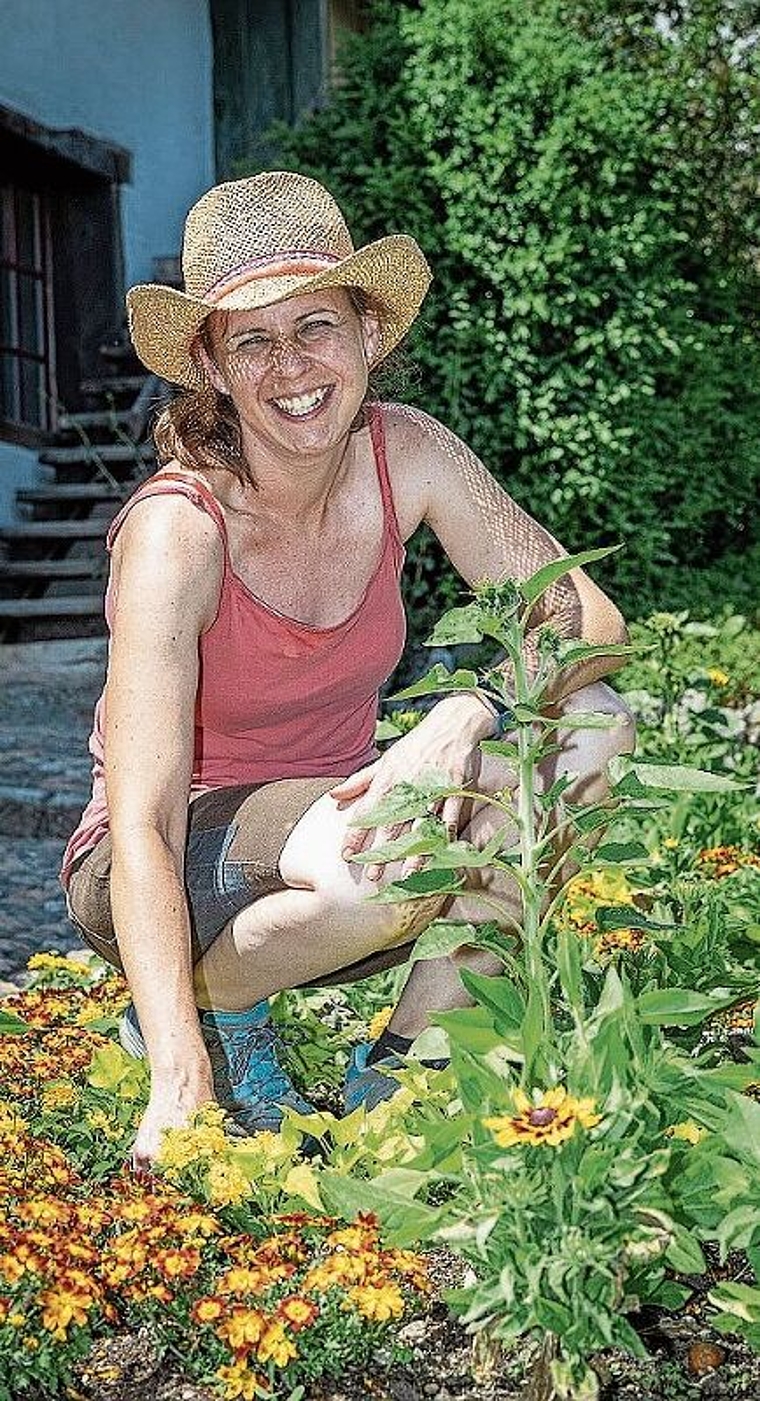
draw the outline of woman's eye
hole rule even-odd
[[[320,319],[307,323],[300,328],[300,335],[308,337],[313,337],[318,336],[333,329],[333,323],[327,320]]]

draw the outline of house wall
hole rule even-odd
[[[132,182],[121,189],[126,285],[152,277],[152,258],[178,252],[185,211],[214,182],[212,64],[212,48],[208,0],[0,0],[0,103],[52,128],[75,128],[128,149],[132,156]]]

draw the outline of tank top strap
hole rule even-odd
[[[387,462],[385,430],[383,418],[383,405],[377,402],[367,405],[369,428],[383,505],[385,529],[392,537],[398,547],[403,548]]]
[[[106,539],[107,551],[111,551],[119,531],[132,508],[141,501],[150,496],[177,494],[187,498],[199,509],[204,511],[214,520],[222,539],[225,561],[225,567],[229,567],[229,554],[226,524],[221,507],[211,491],[206,485],[188,474],[176,472],[165,472],[153,476],[140,486],[122,507],[110,525]]]

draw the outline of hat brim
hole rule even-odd
[[[381,340],[374,364],[386,357],[408,331],[418,313],[431,281],[430,267],[415,240],[407,235],[391,235],[365,246],[321,273],[252,278],[214,302],[159,284],[139,284],[126,294],[130,333],[138,357],[149,370],[167,380],[190,388],[203,388],[209,382],[190,350],[206,318],[215,310],[244,310],[269,306],[296,296],[331,287],[355,287],[363,290],[379,308]]]

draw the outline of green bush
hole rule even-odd
[[[424,0],[373,5],[370,32],[348,43],[330,105],[293,131],[281,131],[282,164],[316,175],[334,192],[360,240],[403,229],[416,235],[434,267],[435,282],[409,350],[417,371],[403,391],[463,435],[516,497],[570,548],[623,539],[628,545],[599,575],[631,616],[659,607],[713,608],[717,596],[746,607],[759,582],[756,516],[760,406],[760,350],[751,328],[749,306],[756,279],[749,260],[759,232],[749,151],[760,111],[750,8],[727,0],[701,0],[669,7],[665,23],[659,5],[535,0]],[[418,604],[430,593],[432,614],[451,601],[452,585],[439,552],[425,539],[412,558]],[[427,627],[429,611],[421,605],[418,626]]]

